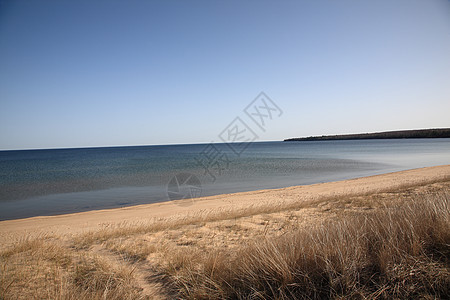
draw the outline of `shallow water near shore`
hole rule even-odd
[[[172,199],[168,193],[168,185],[180,173],[189,174],[198,179],[196,196],[207,196],[228,193],[275,188],[340,180],[423,167],[450,164],[450,139],[407,139],[397,140],[318,141],[314,142],[259,142],[251,144],[238,155],[227,144],[206,144],[66,149],[0,151],[0,220],[67,213],[168,201]]]

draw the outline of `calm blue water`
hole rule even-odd
[[[450,164],[450,139],[419,139],[415,140],[383,140],[292,142],[266,142],[252,143],[239,157],[224,144],[213,144],[220,153],[206,151],[211,149],[205,144],[187,145],[123,147],[76,149],[29,150],[21,151],[0,151],[0,220],[92,210],[165,201],[169,200],[167,190],[169,181],[180,172],[194,174],[201,183],[201,196],[253,190],[265,188],[274,188],[346,179],[414,168],[446,164]],[[208,171],[199,164],[198,160],[209,166]]]

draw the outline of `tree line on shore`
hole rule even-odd
[[[308,141],[331,140],[348,140],[371,139],[404,139],[427,138],[450,138],[450,128],[441,128],[437,129],[429,129],[411,130],[391,131],[372,133],[353,134],[335,135],[309,136],[311,137],[292,138],[286,139],[283,141]]]

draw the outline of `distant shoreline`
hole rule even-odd
[[[450,128],[438,128],[436,129],[426,129],[412,130],[390,131],[371,133],[352,134],[336,135],[329,135],[315,136],[285,139],[284,141],[312,141],[335,140],[351,140],[374,139],[402,139],[443,138],[450,138]]]

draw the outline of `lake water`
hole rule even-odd
[[[210,195],[333,181],[422,167],[450,164],[450,139],[401,139],[393,140],[319,141],[289,142],[260,142],[249,144],[245,151],[237,155],[225,144],[208,144],[125,147],[8,151],[0,151],[0,220],[67,213],[167,201],[177,197]],[[184,181],[189,185],[182,190]],[[181,184],[179,191],[176,182]]]

